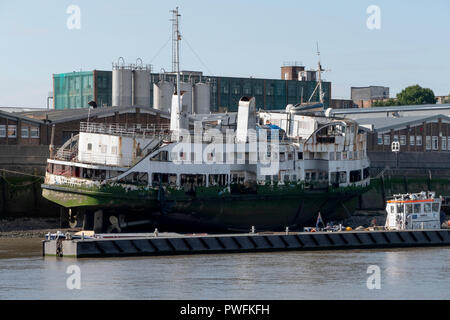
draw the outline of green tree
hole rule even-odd
[[[397,99],[400,105],[413,105],[432,104],[436,103],[434,92],[430,89],[426,88],[423,88],[418,85],[414,85],[406,88],[401,92],[397,95]]]
[[[374,107],[391,106],[414,105],[431,104],[435,104],[436,102],[435,96],[432,90],[427,88],[423,88],[418,85],[413,85],[415,86],[410,86],[406,88],[399,93],[395,99],[393,98],[383,101],[375,101],[373,104]]]
[[[393,98],[391,98],[387,100],[382,101],[384,100],[375,101],[372,106],[375,107],[395,106],[396,106],[400,105],[399,104],[398,100]]]

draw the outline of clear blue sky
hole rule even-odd
[[[111,70],[111,62],[122,56],[131,63],[138,57],[154,65],[155,70],[171,70],[171,42],[167,44],[158,56],[151,60],[171,36],[170,9],[180,6],[182,34],[201,59],[202,64],[184,41],[181,48],[181,69],[200,70],[207,74],[231,76],[280,78],[280,65],[285,61],[301,61],[308,67],[316,66],[315,43],[319,41],[323,67],[331,70],[324,77],[333,83],[333,98],[350,98],[350,86],[382,85],[391,87],[391,97],[407,86],[416,84],[433,89],[436,95],[450,94],[450,0],[419,1],[415,0],[345,0],[341,1],[261,0],[212,0],[158,1],[72,0],[36,1],[0,0],[0,106],[45,107],[47,93],[52,90],[52,74],[81,70]],[[369,5],[378,5],[381,10],[381,30],[370,30],[365,26],[368,15],[365,11]],[[70,30],[65,26],[69,15],[65,12],[71,3],[81,8],[81,30]]]

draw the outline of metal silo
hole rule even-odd
[[[209,83],[204,83],[200,82],[196,84],[195,83],[194,94],[194,112],[197,114],[209,114],[210,112],[210,94],[211,90],[210,85]]]
[[[140,106],[151,107],[150,95],[151,87],[150,88],[151,80],[150,82],[151,72],[151,65],[142,66],[142,59],[140,65],[136,64],[136,66],[133,72],[133,105]]]
[[[112,106],[132,106],[132,66],[126,66],[123,58],[119,58],[117,65],[113,63],[112,78]],[[122,63],[119,62],[122,61]]]
[[[162,80],[157,83],[153,83],[153,108],[164,111],[169,112],[171,107],[172,100],[172,96],[174,93],[174,84],[171,82]]]

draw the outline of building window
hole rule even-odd
[[[39,138],[40,136],[39,127],[30,127],[30,134],[31,138]]]
[[[382,134],[378,134],[377,141],[378,145],[382,145],[383,143],[383,139]]]
[[[22,127],[21,130],[21,137],[24,138],[29,138],[29,131],[28,127]]]
[[[414,146],[415,144],[415,136],[410,136],[410,146]]]
[[[422,136],[416,136],[416,145],[418,146],[422,146]]]
[[[441,150],[447,150],[447,137],[442,137],[442,143]]]
[[[447,137],[447,150],[450,150],[450,137]]]
[[[0,125],[0,138],[2,138],[6,137],[6,126],[4,125]]]
[[[329,159],[330,161],[334,161],[335,159],[335,153],[334,152],[330,152],[329,155]]]
[[[430,150],[432,149],[431,144],[431,136],[426,136],[426,150]]]
[[[406,144],[406,137],[405,135],[401,135],[400,138],[400,145],[405,146]]]
[[[352,151],[348,151],[348,158],[349,160],[353,160],[353,152]]]
[[[390,145],[390,135],[385,135],[383,136],[384,138],[384,145]]]
[[[16,125],[8,125],[8,137],[12,138],[16,138],[17,136],[17,129]]]
[[[393,141],[397,141],[398,143],[399,139],[398,135],[394,135]]]
[[[437,136],[433,136],[432,139],[432,150],[438,150],[439,148],[439,142],[438,142],[439,140]]]
[[[90,143],[88,143],[87,148],[88,151],[92,151],[92,144]]]

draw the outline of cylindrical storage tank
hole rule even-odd
[[[183,110],[189,114],[192,114],[194,110],[193,109],[192,110],[194,101],[192,100],[194,99],[193,92],[193,84],[190,82],[188,82],[180,81],[180,89],[182,92],[186,92],[189,93],[189,96],[191,100],[189,104],[189,110]]]
[[[150,78],[151,74],[150,70],[143,68],[145,69],[137,69],[133,70],[134,81],[134,94],[133,105],[140,106],[149,107],[151,106],[150,93]]]
[[[130,67],[121,66],[115,65],[112,72],[112,106],[132,106],[132,71]]]
[[[210,84],[200,82],[195,85],[194,98],[194,112],[197,114],[209,114],[210,112],[210,93],[211,91]]]
[[[174,83],[163,80],[153,84],[153,108],[164,111],[170,112],[172,100],[172,96],[174,93]]]

